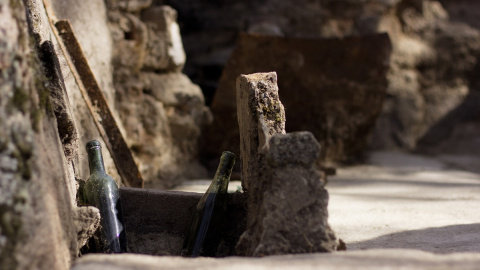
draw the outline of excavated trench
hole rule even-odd
[[[121,188],[120,190],[124,221],[126,227],[128,252],[140,254],[161,255],[181,255],[183,241],[192,220],[193,214],[196,207],[203,194],[199,193],[176,191],[165,191],[148,189],[128,188]],[[218,233],[221,239],[221,243],[215,256],[220,257],[235,255],[235,246],[241,234],[246,229],[246,221],[245,198],[244,193],[237,192],[228,194],[228,202],[226,215],[223,221],[223,227]]]

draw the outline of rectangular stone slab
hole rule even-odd
[[[268,142],[271,136],[277,133],[285,134],[285,113],[284,108],[279,99],[277,81],[277,75],[274,71],[269,73],[259,73],[239,76],[236,81],[237,92],[236,96],[237,104],[238,123],[240,130],[240,146],[242,166],[242,185],[243,189],[249,189],[252,182],[253,186],[258,180],[261,168],[260,154],[268,147]],[[256,190],[253,188],[252,192],[262,192],[262,190]]]

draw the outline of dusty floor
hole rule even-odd
[[[186,259],[175,257],[160,257],[148,258],[137,255],[118,255],[113,257],[94,255],[86,256],[79,260],[73,269],[77,270],[90,269],[149,269],[183,269],[187,266],[192,269],[219,269],[227,267],[231,269],[307,269],[320,267],[328,269],[478,269],[480,262],[480,174],[465,169],[476,169],[479,159],[472,157],[427,157],[416,155],[388,152],[378,152],[372,154],[367,165],[339,168],[336,176],[330,178],[327,187],[330,194],[329,221],[339,237],[347,243],[348,251],[334,254],[319,254],[288,256],[276,256],[259,259],[240,258],[218,259]],[[182,190],[195,191],[204,191],[208,186],[208,181],[198,181],[177,188]],[[239,183],[234,181],[230,187],[231,191],[238,189]],[[470,167],[458,167],[466,158]],[[443,255],[427,253],[423,251],[438,253]]]
[[[337,235],[345,241],[349,250],[381,248],[409,248],[439,253],[462,252],[480,252],[480,174],[458,169],[435,158],[430,158],[398,153],[379,152],[371,155],[369,165],[358,166],[339,169],[337,176],[331,178],[327,187],[330,193],[329,220]]]

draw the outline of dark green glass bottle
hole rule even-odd
[[[182,252],[182,256],[187,256],[196,257],[200,255],[205,256],[214,256],[220,241],[219,236],[227,208],[227,204],[228,186],[232,170],[235,163],[235,156],[232,152],[224,151],[221,157],[219,165],[213,180],[208,189],[197,205],[196,209],[194,213],[190,227],[186,234],[183,245]]]
[[[104,166],[101,150],[101,145],[99,141],[94,140],[87,143],[86,147],[91,175],[85,185],[84,192],[85,199],[89,205],[97,207],[100,211],[101,218],[99,231],[97,252],[112,253],[120,253],[126,251],[125,231],[121,217],[121,210],[119,200],[119,192],[118,187],[114,179],[107,175]]]

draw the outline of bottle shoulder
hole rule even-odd
[[[112,177],[105,173],[99,172],[95,172],[93,173],[92,173],[86,182],[85,186],[87,189],[92,186],[95,185],[106,185],[111,186],[113,185],[117,187],[118,189],[118,186],[116,182]]]

